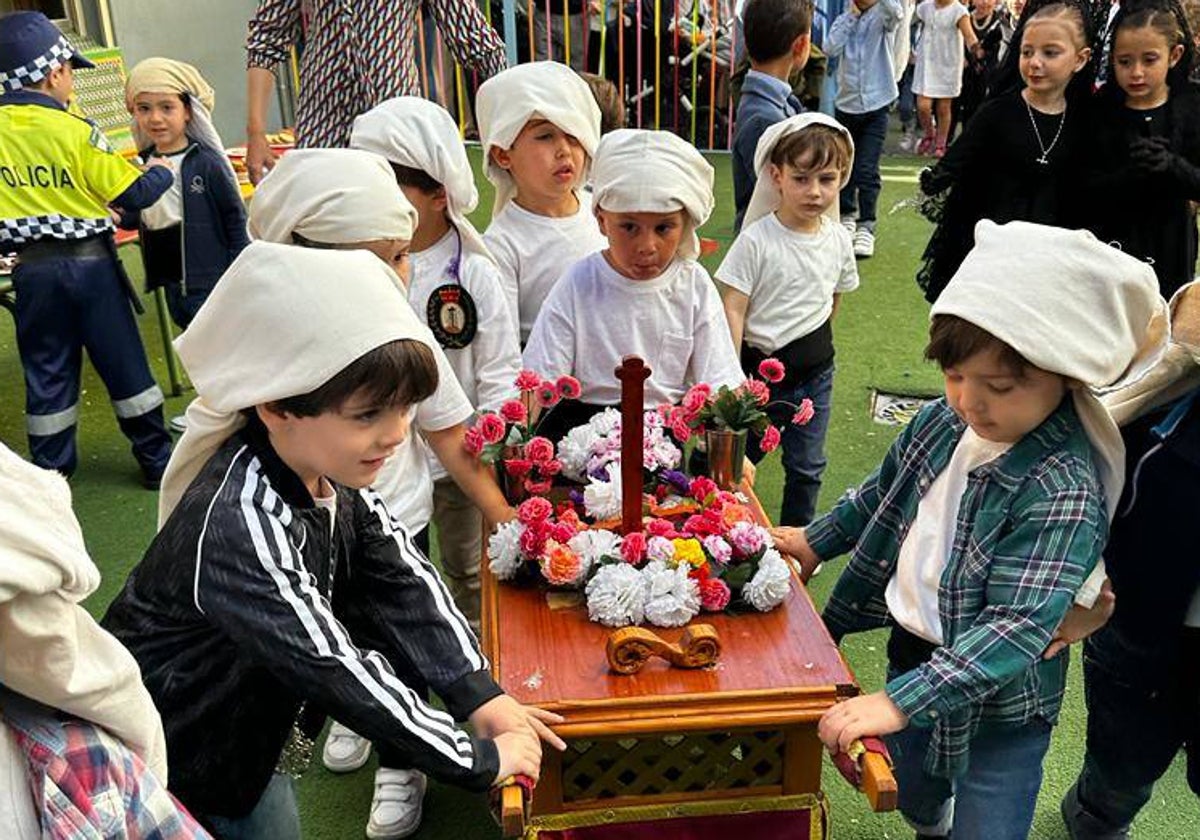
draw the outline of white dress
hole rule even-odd
[[[964,58],[964,38],[958,27],[959,21],[969,13],[966,7],[957,1],[943,7],[938,7],[933,0],[924,0],[917,7],[915,14],[922,24],[922,31],[916,48],[917,52],[914,71],[913,90],[914,94],[932,98],[955,98],[961,93]]]

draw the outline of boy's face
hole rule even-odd
[[[444,188],[431,193],[424,191],[420,187],[400,185],[401,190],[409,201],[418,212],[418,229],[434,226],[446,220],[447,202],[446,192]]]
[[[492,148],[492,157],[496,164],[510,173],[516,183],[518,196],[531,202],[560,200],[574,189],[582,176],[587,154],[576,138],[564,132],[551,122],[538,119],[526,124],[509,149]]]
[[[281,457],[312,491],[322,477],[354,489],[370,486],[376,479],[386,459],[392,455],[409,434],[411,411],[409,406],[378,406],[355,394],[337,410],[327,411],[315,417],[300,417],[286,413],[276,413],[266,407],[259,407],[259,415],[270,431],[272,443]]]
[[[821,217],[839,196],[842,173],[836,166],[817,169],[794,166],[785,162],[782,166],[770,165],[770,175],[781,194],[780,219],[787,227],[809,230],[819,227]]]
[[[601,232],[608,240],[609,246],[605,253],[610,264],[619,273],[632,280],[650,280],[659,276],[676,256],[685,228],[683,210],[666,213],[617,213],[597,208],[596,214]]]
[[[186,128],[190,118],[190,110],[177,95],[168,93],[140,93],[134,98],[133,115],[140,131],[152,140],[157,150],[162,152],[179,150],[186,145]]]
[[[338,250],[365,250],[374,254],[396,273],[406,290],[410,280],[410,241],[399,239],[379,239],[352,243],[348,243],[337,246]]]
[[[983,439],[1001,443],[1014,443],[1036,428],[1056,410],[1068,390],[1066,378],[1028,365],[1020,374],[1001,361],[999,348],[991,347],[975,354],[957,365],[943,369],[947,404]]]

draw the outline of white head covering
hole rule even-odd
[[[436,103],[419,97],[403,96],[385,101],[354,120],[350,143],[351,147],[381,155],[392,163],[422,171],[444,186],[447,200],[447,213],[462,239],[464,252],[473,252],[492,259],[479,234],[465,215],[476,209],[478,198],[473,172],[455,122],[446,109]]]
[[[587,83],[567,65],[549,61],[538,61],[509,68],[485,81],[477,91],[475,114],[485,158],[485,174],[495,187],[493,217],[497,215],[515,194],[516,188],[510,174],[492,162],[489,152],[492,147],[509,149],[526,124],[535,119],[545,119],[578,140],[590,160],[595,154],[600,138],[600,110]],[[586,182],[588,165],[586,160],[580,183]]]
[[[284,155],[258,186],[249,207],[249,231],[255,239],[291,245],[294,232],[313,242],[325,244],[346,244],[385,239],[411,240],[417,224],[417,213],[398,186],[392,169],[383,157],[360,149],[295,149]]]
[[[642,212],[665,213],[683,209],[687,217],[687,234],[681,242],[679,256],[694,260],[699,254],[699,243],[694,231],[707,220],[714,206],[713,188],[714,170],[694,146],[671,132],[634,129],[619,129],[604,136],[597,150],[593,168],[594,207],[612,212]]]
[[[308,249],[255,241],[239,255],[175,345],[198,395],[187,409],[188,428],[174,450],[164,476],[159,503],[159,527],[163,525],[193,479],[223,442],[245,424],[240,410],[313,391],[369,351],[398,339],[416,339],[433,348],[432,336],[418,320],[385,264],[370,252]]]
[[[769,127],[759,139],[754,156],[754,166],[757,178],[754,190],[742,223],[744,229],[760,218],[776,211],[781,205],[781,192],[767,172],[774,149],[783,138],[816,125],[823,125],[841,132],[846,138],[851,150],[850,162],[839,185],[844,188],[849,179],[853,164],[854,142],[848,129],[832,117],[819,112],[806,112],[788,118]],[[825,214],[836,220],[840,214],[836,200]]]
[[[1124,481],[1124,446],[1115,421],[1097,398],[1097,393],[1123,387],[1140,378],[1158,361],[1166,345],[1169,330],[1166,311],[1153,270],[1148,265],[1096,239],[1092,234],[1021,222],[999,225],[984,219],[975,228],[975,246],[933,306],[931,315],[955,315],[979,326],[1014,349],[1036,367],[1071,378],[1089,387],[1072,390],[1076,409],[1093,448],[1110,515],[1115,513]]]
[[[192,115],[187,131],[189,137],[219,153],[224,169],[237,190],[238,186],[237,176],[225,153],[225,148],[212,120],[212,111],[215,105],[215,91],[195,67],[186,63],[162,57],[153,57],[141,61],[130,71],[126,81],[126,104],[130,114],[134,113],[134,100],[140,93],[158,93],[187,95]],[[154,144],[151,138],[141,132],[135,118],[132,122],[132,131],[137,148],[141,150]]]
[[[1162,405],[1169,403],[1200,386],[1200,281],[1193,281],[1177,290],[1169,304],[1171,324],[1170,342],[1159,362],[1140,380],[1104,395],[1102,401],[1112,414],[1118,425],[1124,425]]]
[[[113,637],[99,626],[79,603],[98,588],[101,578],[85,547],[77,519],[72,511],[70,488],[60,474],[34,467],[0,444],[0,588],[0,683],[16,692],[106,728],[140,754],[163,783],[167,782],[166,748],[161,723],[133,656]]]

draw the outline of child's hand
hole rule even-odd
[[[1043,659],[1051,659],[1066,649],[1069,645],[1084,639],[1102,627],[1109,620],[1115,609],[1115,597],[1110,580],[1105,579],[1099,595],[1091,608],[1074,605],[1058,627],[1050,644],[1043,654]]]
[[[754,486],[756,478],[756,465],[748,458],[744,458],[743,471],[743,478],[750,487]]]
[[[565,720],[559,715],[531,706],[524,706],[508,695],[502,694],[482,705],[471,714],[469,719],[477,734],[486,738],[494,738],[507,733],[522,733],[549,743],[560,751],[566,748],[565,742],[549,728],[549,724],[560,724]]]
[[[775,543],[775,547],[782,553],[790,555],[800,562],[802,570],[801,577],[805,583],[811,576],[813,571],[822,561],[809,545],[804,528],[783,526],[769,529],[770,534]]]
[[[899,731],[908,726],[908,718],[883,691],[853,698],[840,702],[827,711],[819,722],[818,733],[821,740],[831,753],[845,752],[853,740],[866,736],[881,736]]]
[[[498,735],[493,739],[496,745],[499,757],[499,770],[493,784],[497,784],[514,775],[521,774],[528,776],[536,782],[540,774],[541,756],[541,747],[537,738],[525,733],[511,732]]]

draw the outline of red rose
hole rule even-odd
[[[528,415],[525,405],[522,401],[513,399],[505,402],[501,405],[499,412],[501,417],[507,422],[520,424],[526,422]]]
[[[517,509],[518,520],[527,526],[536,523],[543,523],[549,518],[553,511],[553,505],[547,500],[540,497],[533,497],[526,500],[519,505]]]
[[[518,375],[514,383],[516,388],[522,392],[531,392],[537,389],[542,383],[542,379],[537,373],[530,370],[521,370]]]
[[[465,449],[473,456],[478,456],[482,453],[485,443],[482,433],[477,427],[470,427],[464,434],[463,440]]]
[[[555,384],[555,388],[559,396],[564,399],[578,399],[581,394],[581,384],[574,376],[565,375],[558,378]]]
[[[805,397],[800,403],[797,410],[792,419],[792,423],[796,425],[804,425],[810,422],[815,415],[815,410],[811,399]]]
[[[762,452],[767,453],[771,452],[779,446],[781,438],[780,430],[774,426],[768,426],[764,432],[760,444],[760,448]]]
[[[785,366],[778,359],[772,358],[766,358],[758,365],[758,372],[768,383],[778,383],[784,378],[785,372]]]
[[[532,462],[527,459],[509,459],[504,462],[504,467],[508,475],[517,478],[523,477],[529,473],[532,467]]]
[[[547,438],[538,436],[532,438],[525,446],[524,453],[529,459],[537,463],[544,463],[554,460],[554,446]]]
[[[489,444],[499,443],[505,436],[507,431],[507,427],[504,421],[500,416],[491,413],[487,413],[480,416],[477,427],[482,435],[485,442]]]
[[[624,536],[621,543],[621,556],[624,562],[635,565],[641,562],[645,555],[646,545],[646,537],[644,533],[640,532],[634,532]]]
[[[700,590],[701,606],[704,611],[713,612],[718,612],[723,610],[727,607],[731,597],[731,592],[729,587],[722,579],[710,577],[700,583]]]

